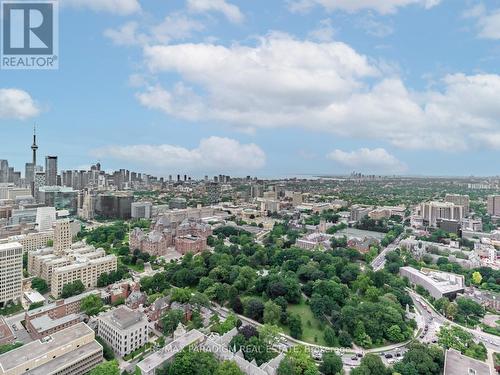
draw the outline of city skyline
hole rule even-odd
[[[344,174],[357,171],[367,174],[395,175],[486,176],[498,174],[491,160],[498,154],[500,134],[496,101],[500,90],[496,42],[500,37],[496,9],[492,1],[459,3],[447,1],[359,1],[356,5],[342,1],[281,1],[270,4],[258,1],[251,4],[239,1],[173,1],[163,5],[138,0],[85,2],[73,0],[62,3],[60,15],[61,62],[58,71],[0,71],[0,121],[2,157],[18,170],[24,171],[24,164],[30,161],[29,146],[33,123],[38,125],[39,163],[47,155],[58,155],[59,170],[85,169],[99,160],[108,171],[123,168],[164,176],[181,172],[196,176],[219,174],[273,176]]]

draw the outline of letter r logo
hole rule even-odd
[[[48,3],[4,2],[2,11],[3,15],[3,55],[49,55],[53,54],[53,41],[54,37],[53,20],[53,4]]]

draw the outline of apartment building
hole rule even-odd
[[[104,273],[108,273],[117,269],[117,258],[113,255],[109,255],[100,258],[92,259],[77,260],[75,263],[62,267],[55,268],[53,271],[50,286],[51,284],[51,295],[55,298],[59,298],[62,292],[63,286],[78,280],[82,282],[86,289],[96,287],[99,276]]]
[[[494,216],[500,216],[500,195],[489,195],[487,199],[487,210],[489,215]]]
[[[369,206],[357,205],[358,204],[351,206],[350,215],[350,221],[354,221],[357,222],[359,221],[368,215],[373,209],[374,208]]]
[[[464,208],[464,214],[468,214],[470,209],[470,199],[468,195],[452,194],[446,194],[444,200],[446,202],[452,203],[459,206],[463,206]]]
[[[13,243],[0,244],[0,305],[13,301],[17,301],[21,299],[22,295],[23,250],[22,245],[18,242],[11,242]]]
[[[71,224],[69,219],[62,219],[64,220],[59,220],[55,223],[54,228],[54,249],[56,253],[60,254],[66,250],[71,248],[72,240]]]
[[[118,355],[122,357],[145,345],[148,340],[148,323],[145,315],[141,312],[135,311],[125,306],[121,306],[109,311],[98,317],[98,336],[102,338],[113,350]]]
[[[420,213],[424,221],[428,223],[429,226],[433,227],[437,227],[438,222],[443,219],[446,220],[450,220],[459,221],[464,218],[465,214],[464,210],[464,206],[459,205],[449,202],[427,202],[421,204],[420,209]]]
[[[66,375],[82,375],[87,373],[103,361],[103,348],[95,339],[94,331],[88,327],[85,323],[79,323],[42,339],[33,341],[0,356],[0,375],[20,375],[24,374],[35,375],[45,375],[49,374]]]
[[[54,235],[52,231],[45,231],[41,232],[37,232],[19,235],[9,237],[0,241],[0,243],[18,242],[22,245],[24,254],[25,253],[43,248],[47,246],[48,241],[53,240]]]

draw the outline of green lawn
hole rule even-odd
[[[309,343],[327,346],[324,340],[323,335],[324,329],[321,328],[319,320],[315,318],[309,306],[303,302],[298,305],[289,305],[287,311],[293,314],[297,314],[301,317],[303,334],[301,340]],[[289,327],[282,327],[287,334],[289,334]],[[308,320],[312,324],[308,325]],[[317,340],[314,340],[316,336]]]

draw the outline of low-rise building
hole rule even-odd
[[[296,246],[303,249],[310,250],[317,248],[325,249],[329,249],[331,246],[331,240],[334,236],[324,233],[315,232],[301,238],[296,241]]]
[[[0,356],[0,375],[44,375],[48,374],[67,375],[82,375],[87,373],[103,361],[103,348],[95,339],[95,335],[93,330],[83,323],[79,323],[70,327],[39,340],[33,341],[29,343]]]
[[[353,238],[349,239],[347,244],[349,248],[355,249],[360,252],[363,253],[367,253],[370,249],[370,247],[378,245],[379,242],[375,239],[371,238]]]
[[[174,333],[174,340],[163,348],[149,356],[137,364],[138,367],[142,375],[154,375],[157,369],[162,367],[169,362],[182,350],[187,347],[200,343],[205,337],[205,335],[196,329],[181,334],[179,326]]]
[[[6,322],[3,316],[0,315],[0,345],[3,345],[11,343],[15,340],[14,334],[9,326]]]
[[[125,306],[120,306],[98,317],[98,336],[102,338],[113,350],[118,355],[122,357],[145,345],[148,339],[148,323],[144,314],[133,310]]]
[[[62,299],[50,304],[42,306],[36,309],[25,311],[25,325],[28,332],[33,339],[38,339],[63,329],[80,322],[81,300],[90,295],[100,295],[99,291],[94,290],[86,293],[80,294],[66,299]]]
[[[429,292],[429,293],[433,298],[438,299],[442,297],[447,297],[450,299],[454,299],[458,293],[463,293],[465,289],[465,280],[463,275],[461,275],[424,268],[423,267],[420,271],[411,267],[400,267],[400,275],[403,277],[407,277],[410,283],[414,285],[419,285]]]
[[[206,249],[207,245],[207,238],[194,235],[187,235],[181,236],[176,237],[175,242],[175,250],[182,254],[191,253],[198,253]]]

